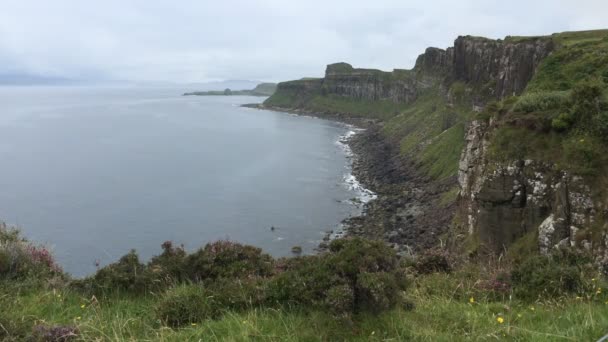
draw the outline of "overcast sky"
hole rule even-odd
[[[608,0],[501,0],[428,0],[420,1],[394,0],[241,0],[187,0],[173,1],[151,0],[108,0],[98,1],[64,0],[0,0],[0,73],[19,72],[82,79],[191,82],[230,79],[249,79],[275,81],[322,75],[326,64],[339,61],[346,61],[356,66],[391,70],[395,68],[411,68],[417,56],[428,46],[448,47],[457,36],[467,34],[499,38],[509,35],[534,35],[573,30],[608,28]]]

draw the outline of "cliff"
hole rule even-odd
[[[602,153],[608,146],[608,35],[608,30],[563,33],[540,37],[509,37],[499,40],[461,35],[448,49],[429,48],[419,56],[413,70],[397,69],[390,72],[355,68],[345,63],[328,65],[324,78],[280,83],[275,94],[265,102],[265,106],[297,109],[327,116],[335,115],[373,119],[379,124],[373,133],[359,138],[360,153],[383,153],[383,158],[364,158],[376,175],[368,182],[380,189],[380,198],[368,207],[374,219],[363,218],[354,230],[359,233],[369,231],[396,244],[422,249],[447,239],[452,247],[469,253],[488,252],[500,253],[511,247],[521,250],[546,252],[561,244],[593,250],[598,258],[608,260],[607,205],[605,188],[608,162]],[[376,170],[389,170],[383,177]]]
[[[447,49],[429,48],[417,58],[415,66],[412,70],[398,69],[388,72],[372,69],[353,68],[349,63],[336,63],[327,66],[324,78],[313,80],[308,79],[279,83],[276,98],[270,98],[267,103],[271,105],[283,95],[296,100],[296,105],[304,106],[315,96],[339,96],[357,100],[377,101],[386,100],[396,103],[408,104],[417,99],[419,95],[439,84],[446,87],[456,82],[462,82],[475,88],[482,101],[489,98],[502,98],[522,93],[540,63],[554,48],[554,42],[548,38],[534,38],[516,42],[512,41],[493,40],[468,36],[457,38],[453,46]]]

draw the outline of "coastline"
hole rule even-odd
[[[436,246],[452,221],[455,204],[440,205],[442,196],[456,185],[456,179],[449,178],[441,181],[434,180],[420,171],[418,163],[400,152],[398,142],[389,141],[382,131],[382,122],[376,120],[353,117],[347,113],[317,112],[304,109],[299,109],[265,106],[261,104],[243,104],[242,107],[315,117],[330,120],[348,125],[356,131],[344,141],[352,155],[351,159],[352,175],[360,186],[375,195],[374,199],[362,204],[361,213],[344,219],[336,230],[328,233],[320,244],[317,251],[324,251],[331,239],[348,236],[359,236],[369,239],[386,241],[400,256],[409,255]]]
[[[354,227],[367,213],[368,209],[373,202],[377,200],[382,195],[373,189],[379,184],[372,175],[368,172],[369,168],[364,161],[370,158],[361,158],[361,154],[366,153],[366,151],[360,148],[364,143],[365,139],[365,133],[369,129],[379,125],[375,120],[355,118],[339,113],[322,113],[300,109],[264,106],[262,103],[254,104],[244,104],[240,107],[262,110],[266,110],[302,116],[306,116],[324,119],[344,124],[348,130],[346,134],[342,135],[336,143],[340,145],[350,163],[350,173],[344,176],[344,183],[352,190],[358,192],[357,203],[351,203],[358,207],[360,211],[357,215],[349,217],[343,219],[335,229],[327,232],[316,249],[319,253],[327,250],[329,242],[335,239],[349,236],[362,235],[355,233]]]

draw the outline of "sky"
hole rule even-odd
[[[0,74],[19,73],[84,80],[118,80],[186,83],[236,79],[275,81],[322,76],[326,65],[330,63],[344,61],[359,67],[387,70],[412,67],[417,56],[430,46],[446,48],[460,35],[473,35],[500,38],[510,35],[541,35],[566,31],[608,28],[608,0],[461,0],[457,1],[439,0],[410,1],[406,0],[188,0],[173,1],[157,0],[115,0],[93,1],[71,0],[0,0]]]

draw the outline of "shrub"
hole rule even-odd
[[[152,258],[148,264],[149,270],[160,278],[170,281],[178,282],[186,280],[188,276],[186,261],[187,254],[183,246],[174,247],[172,241],[166,241],[161,245],[163,252],[159,255]]]
[[[176,327],[192,323],[200,322],[209,319],[217,318],[221,314],[222,307],[215,301],[214,297],[201,286],[197,285],[188,285],[174,288],[168,291],[159,302],[156,308],[156,313],[160,320],[169,326]]]
[[[528,113],[540,111],[545,111],[560,108],[568,104],[569,99],[568,92],[560,91],[554,91],[552,92],[530,93],[520,97],[513,107],[513,111]]]
[[[553,129],[559,132],[562,132],[567,130],[571,128],[574,123],[575,122],[574,117],[571,113],[561,113],[560,115],[552,120],[551,125]]]
[[[608,111],[603,111],[599,113],[594,117],[593,127],[594,125],[595,129],[595,132],[597,136],[601,137],[604,142],[608,142]]]
[[[603,149],[601,145],[594,136],[586,135],[574,135],[563,142],[564,155],[569,165],[574,172],[583,175],[592,175],[597,173],[603,157],[601,153]]]
[[[431,251],[429,252],[423,253],[417,257],[415,262],[413,266],[417,273],[422,274],[427,274],[439,272],[449,273],[453,270],[447,256],[444,252],[438,251]]]
[[[568,250],[560,250],[552,252],[554,254],[547,256],[539,255],[531,257],[514,267],[511,277],[515,295],[519,298],[526,300],[549,299],[565,295],[579,293],[583,293],[588,289],[585,280],[585,274],[591,270],[588,258],[580,254],[574,253]]]
[[[4,223],[0,223],[0,279],[22,279],[26,278],[47,279],[57,275],[62,276],[63,274],[60,268],[55,262],[54,258],[47,248],[41,246],[37,246],[20,237],[19,231],[13,228],[8,228]]]
[[[217,242],[208,244],[203,248],[192,254],[187,257],[186,264],[190,279],[194,281],[222,278],[235,278],[269,276],[272,272],[272,259],[268,254],[262,253],[261,249],[256,247],[240,244],[228,241],[219,241]]]
[[[354,238],[335,240],[329,245],[329,252],[321,255],[296,258],[287,262],[283,265],[284,271],[272,279],[269,286],[269,299],[277,303],[284,304],[288,303],[327,310],[337,314],[347,314],[364,311],[382,311],[401,303],[401,291],[405,290],[407,284],[404,273],[400,267],[395,252],[381,242]]]
[[[268,304],[267,299],[267,291],[268,281],[264,278],[251,278],[247,279],[219,279],[209,283],[205,284],[207,290],[213,297],[215,301],[221,304],[223,308],[239,311],[261,306]]]
[[[156,311],[158,318],[166,324],[173,327],[206,320],[219,318],[225,311],[242,311],[266,304],[266,287],[267,281],[263,279],[234,280],[222,279],[206,284],[195,284],[178,286],[167,291],[157,306]]]
[[[374,273],[364,272],[359,275],[356,285],[356,292],[359,298],[355,302],[359,311],[364,311],[379,312],[390,309],[398,301],[401,294],[397,279],[394,275],[386,272],[378,272]]]
[[[144,293],[155,286],[157,282],[153,278],[151,273],[146,271],[145,266],[141,263],[135,250],[131,250],[129,253],[120,258],[118,262],[109,265],[97,271],[93,277],[84,280],[85,286],[90,286],[94,292],[103,292],[124,291],[134,293]],[[77,286],[82,282],[76,282]]]
[[[326,293],[325,297],[325,301],[324,305],[328,307],[334,315],[347,315],[355,310],[354,304],[355,300],[354,296],[355,296],[352,286],[345,284],[341,284],[339,285],[335,285],[329,288]]]

